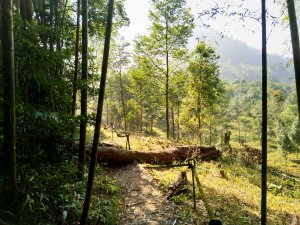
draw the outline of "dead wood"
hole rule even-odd
[[[154,164],[170,164],[174,162],[181,162],[191,158],[197,158],[198,160],[202,160],[206,161],[215,160],[221,156],[221,152],[212,146],[208,147],[204,146],[187,146],[167,149],[159,151],[143,152],[145,151],[130,151],[113,147],[99,146],[98,151],[98,161],[103,161],[111,163],[129,163],[134,162]],[[88,149],[92,148],[88,145]]]
[[[261,150],[249,147],[250,146],[245,146],[245,147],[242,153],[242,158],[243,162],[247,165],[250,165],[254,163],[260,163],[261,161],[262,156],[261,154]]]
[[[168,195],[167,199],[171,199],[174,196],[176,196],[182,193],[188,193],[188,187],[189,183],[187,179],[187,176],[186,171],[182,171],[181,174],[181,175],[174,184],[170,187],[169,186],[170,192],[169,191]]]

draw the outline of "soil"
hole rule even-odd
[[[111,175],[115,178],[117,183],[121,188],[121,202],[118,217],[118,225],[179,225],[179,214],[180,210],[178,206],[168,200],[166,195],[160,191],[156,182],[146,169],[143,168],[142,165],[130,164],[117,167],[111,170]]]
[[[196,224],[200,225],[207,224],[207,216],[202,201],[197,201],[197,211],[192,210],[193,204],[192,200],[188,205],[178,205],[167,199],[168,193],[162,192],[159,187],[157,182],[147,170],[140,164],[132,163],[115,167],[109,170],[110,175],[115,179],[117,184],[121,189],[120,197],[121,199],[120,207],[118,213],[117,225],[185,225]],[[184,218],[189,210],[189,218]]]

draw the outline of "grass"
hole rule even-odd
[[[215,163],[203,163],[202,167],[204,171],[200,176],[208,193],[208,197],[211,202],[217,202],[216,211],[220,210],[224,202],[228,204],[220,215],[227,224],[259,224],[260,206],[260,171],[259,166],[244,166],[240,161],[229,160],[221,161],[222,168],[228,175],[228,180],[222,178],[219,174],[219,169],[217,168]],[[287,214],[295,213],[300,214],[300,206],[299,202],[300,198],[292,198],[284,193],[274,194],[271,189],[268,192],[268,208],[269,212],[268,214],[269,224],[285,224],[284,222],[288,220]],[[280,179],[276,181],[280,184]],[[297,186],[294,186],[294,190],[296,190]],[[219,198],[213,197],[215,196],[219,196]]]
[[[209,202],[218,218],[222,220],[223,224],[252,224],[260,224],[260,171],[259,166],[251,166],[249,167],[242,164],[242,162],[226,158],[218,162],[206,162],[196,165],[198,166],[197,173],[203,186]],[[300,196],[294,197],[291,196],[288,191],[276,192],[269,190],[268,193],[268,224],[289,224],[289,215],[295,213],[299,215],[300,213]],[[157,179],[163,189],[165,189],[179,176],[180,170],[175,168],[171,170],[152,171],[152,175]],[[193,216],[197,218],[198,214],[189,212],[188,215],[182,215],[184,218]],[[220,173],[220,169],[225,170],[228,179],[224,179]],[[278,184],[283,184],[279,178],[275,178],[270,175],[269,176],[272,181],[276,180]],[[293,190],[299,194],[299,186],[294,185]],[[202,205],[199,210],[202,215],[206,213]],[[182,201],[186,203],[186,199],[182,198]],[[191,181],[191,176],[189,176],[189,180]],[[202,222],[196,223],[197,224],[202,224]],[[180,200],[176,199],[177,203]],[[197,195],[198,199],[201,197]]]
[[[130,143],[131,149],[135,150],[146,151],[152,151],[159,150],[172,147],[175,146],[174,142],[165,139],[160,137],[160,135],[156,136],[143,136],[139,134],[137,134],[131,133],[129,139],[130,139]],[[99,141],[109,142],[116,145],[120,146],[125,149],[126,145],[126,138],[122,137],[118,137],[116,132],[111,133],[111,129],[103,129],[101,130],[102,134],[102,139]],[[156,127],[155,132],[162,135],[162,134],[161,130],[160,132]]]
[[[238,153],[238,157],[232,157],[224,153],[223,158],[216,162],[202,162],[197,164],[197,172],[209,202],[218,218],[226,225],[247,224],[251,225],[256,224],[260,224],[261,168],[259,163],[251,163],[246,165],[239,157],[244,148],[234,141],[231,146]],[[300,177],[300,161],[296,154],[290,154],[286,161],[279,150],[272,150],[268,152],[268,166],[269,170],[268,177],[268,224],[279,225],[290,224],[290,215],[295,214],[300,215],[300,182],[295,181],[291,176]],[[198,193],[196,195],[197,199],[197,211],[192,210],[192,198],[190,189],[190,194],[173,197],[173,201],[181,205],[181,214],[178,219],[184,224],[207,224],[208,218],[205,208]],[[132,134],[130,138],[132,149],[147,151],[157,150],[174,146],[173,142],[165,140],[158,135],[155,137],[147,136],[143,136]],[[170,185],[177,180],[182,170],[187,170],[187,168],[175,168],[167,169],[151,169],[150,172],[156,180],[163,191],[167,192]],[[112,142],[125,148],[125,138],[116,137],[115,133],[112,139],[110,130],[102,130],[104,140]],[[260,148],[258,144],[254,142],[246,145],[256,148]],[[222,176],[220,170],[225,172],[227,179]],[[188,169],[188,178],[191,183],[191,174]]]

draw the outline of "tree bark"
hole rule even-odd
[[[213,144],[212,143],[212,127],[211,120],[208,122],[210,122],[209,127],[209,145]]]
[[[120,85],[121,97],[122,110],[123,114],[124,125],[124,129],[126,132],[128,128],[127,127],[126,111],[126,107],[124,95],[124,86],[123,84],[122,71],[120,67],[119,72]]]
[[[262,26],[262,130],[261,143],[262,155],[261,178],[261,225],[267,225],[267,142],[268,144],[267,137],[267,120],[268,122],[267,111],[268,107],[267,100],[268,97],[267,94],[267,49],[266,28],[266,0],[261,0]]]
[[[54,9],[53,10],[54,5],[54,1],[53,3],[54,0],[49,0],[49,5],[50,3],[49,8],[50,6],[49,11],[49,23],[52,30],[53,28],[53,22],[54,18],[52,17],[54,17],[53,13]],[[53,52],[54,50],[54,42],[52,36],[49,37],[50,47],[50,51]]]
[[[198,128],[198,133],[199,141],[199,145],[202,145],[202,133],[201,126],[202,128],[201,119],[201,95],[199,92],[199,95],[197,97],[197,112]]]
[[[78,176],[79,178],[83,178],[84,169],[85,155],[86,138],[86,134],[87,114],[87,87],[88,65],[88,1],[86,0],[82,0],[82,71],[81,104],[81,110],[80,133],[80,141],[79,145],[78,164]]]
[[[14,3],[16,10],[17,13],[20,14],[20,0],[14,0]]]
[[[7,184],[9,189],[8,194],[8,199],[10,196],[12,200],[16,193],[16,130],[15,87],[14,55],[14,49],[13,26],[13,5],[12,0],[1,0],[2,20],[2,52],[3,80],[3,94],[4,128],[4,149],[3,147],[4,155],[4,162],[3,162],[5,174],[4,173],[5,180],[5,184]]]
[[[165,90],[166,112],[166,128],[167,138],[168,140],[170,136],[169,126],[170,128],[169,121],[169,57],[168,36],[168,22],[166,19],[166,32],[165,36],[166,52],[166,79]]]
[[[73,83],[72,102],[72,115],[75,116],[76,108],[77,90],[77,82],[78,72],[79,46],[79,38],[80,20],[80,12],[81,0],[77,0],[77,15],[76,28],[76,32],[75,49],[75,53],[74,72]]]
[[[95,171],[97,159],[97,155],[99,142],[100,132],[102,117],[104,99],[107,73],[109,53],[110,47],[110,43],[112,27],[112,23],[114,6],[114,0],[108,0],[108,13],[106,27],[104,47],[102,66],[101,73],[101,77],[98,102],[95,129],[92,148],[90,164],[89,171],[88,180],[85,199],[81,218],[80,225],[85,225],[87,222],[89,209],[92,193]]]
[[[21,17],[23,21],[26,21],[27,16],[26,13],[26,1],[24,0],[20,0],[20,11]]]
[[[178,104],[177,111],[177,142],[179,142],[180,136],[180,125],[179,121],[180,115],[180,104]]]
[[[31,21],[32,19],[32,1],[30,0],[26,0],[25,3],[26,17],[26,21]]]
[[[181,162],[193,157],[195,157],[200,160],[205,160],[209,161],[211,160],[215,160],[221,156],[221,152],[213,146],[206,147],[204,146],[186,146],[184,147],[172,148],[164,150],[147,152],[141,151],[129,151],[122,149],[111,147],[99,147],[98,150],[98,156],[97,154],[98,161],[103,161],[111,163],[129,163],[134,162],[154,164],[169,164],[175,162]],[[91,149],[91,146],[88,146],[88,149]]]
[[[175,117],[174,108],[172,105],[171,112],[172,126],[172,137],[174,141],[175,139]]]
[[[292,43],[293,54],[293,58],[295,74],[296,86],[297,94],[298,112],[298,116],[300,122],[300,62],[300,52],[299,35],[297,23],[297,19],[296,15],[295,8],[294,0],[287,0],[288,13],[290,26],[291,39]]]

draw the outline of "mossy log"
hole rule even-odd
[[[215,160],[221,156],[221,152],[213,146],[205,147],[207,146],[188,146],[166,149],[158,151],[147,151],[149,152],[142,151],[126,150],[118,148],[112,147],[99,146],[98,151],[98,161],[102,161],[110,163],[129,163],[133,162],[155,164],[170,164],[174,162],[181,162],[191,158],[197,158],[195,159],[206,161]],[[91,146],[88,147],[91,148]]]

